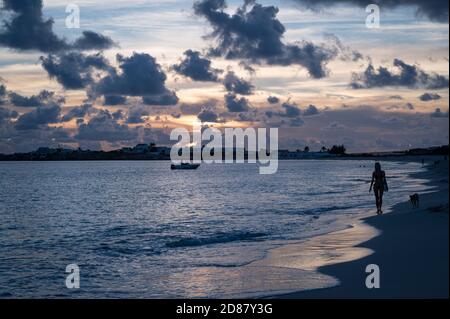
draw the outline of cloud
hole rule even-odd
[[[116,45],[111,38],[102,35],[92,31],[84,31],[82,37],[78,38],[75,42],[73,47],[80,50],[103,50],[108,49]]]
[[[127,121],[125,121],[129,124],[138,124],[143,123],[146,121],[142,118],[145,116],[149,116],[149,110],[142,106],[134,106],[129,109],[128,114]]]
[[[14,50],[25,51],[33,50],[48,53],[54,53],[69,50],[86,50],[107,49],[113,45],[112,40],[108,38],[91,31],[85,31],[82,37],[78,39],[73,43],[69,43],[64,39],[59,37],[54,33],[53,28],[54,21],[51,19],[45,19],[43,15],[43,0],[3,0],[3,6],[1,9],[1,17],[11,17],[11,19],[2,19],[3,27],[0,33],[0,45]]]
[[[358,51],[352,49],[348,46],[344,45],[340,39],[334,34],[330,33],[325,33],[325,40],[330,46],[335,48],[336,52],[335,54],[339,56],[341,60],[346,61],[350,61],[357,62],[364,59],[364,55]]]
[[[298,104],[293,103],[285,102],[287,103],[283,103],[282,106],[285,110],[285,112],[283,113],[279,113],[280,116],[282,116],[290,118],[295,118],[300,116],[301,115],[301,111],[297,105]]]
[[[65,103],[65,98],[61,96],[57,96],[54,92],[43,90],[37,95],[33,95],[29,97],[23,96],[15,92],[11,92],[8,94],[9,98],[11,104],[17,107],[37,107],[48,106]]]
[[[311,116],[319,114],[320,112],[317,107],[313,105],[309,105],[303,112],[303,116]]]
[[[61,107],[58,105],[52,105],[54,106],[39,107],[32,111],[24,114],[19,117],[15,125],[16,129],[21,130],[26,130],[39,129],[41,126],[52,123],[60,123]]]
[[[134,141],[139,137],[137,129],[128,127],[128,125],[119,124],[109,111],[105,110],[101,110],[98,114],[91,118],[87,124],[81,124],[78,129],[78,133],[75,138],[82,141],[106,141],[110,142],[125,141]]]
[[[316,9],[321,9],[328,8],[333,5],[345,4],[357,6],[364,8],[370,4],[377,4],[384,8],[393,8],[407,6],[413,6],[417,7],[417,14],[420,16],[425,16],[433,21],[442,22],[448,22],[448,14],[449,6],[447,0],[431,0],[427,1],[419,0],[375,0],[371,1],[363,0],[338,0],[340,1],[332,0],[293,0],[309,8]]]
[[[145,53],[134,53],[129,57],[125,57],[121,55],[117,55],[117,61],[119,64],[120,73],[118,70],[111,70],[108,75],[101,79],[95,86],[94,90],[97,94],[104,95],[137,96],[143,96],[146,104],[176,104],[178,101],[176,94],[168,89],[165,84],[167,77],[154,57]]]
[[[449,116],[449,112],[447,111],[448,112],[444,112],[439,108],[437,108],[430,116],[433,118],[448,118]]]
[[[233,113],[243,112],[247,112],[250,109],[249,102],[246,98],[238,98],[235,94],[231,93],[230,93],[225,96],[225,105],[228,110],[229,111]]]
[[[120,120],[124,119],[125,118],[125,114],[124,114],[123,110],[117,110],[116,112],[112,113],[112,115],[113,119],[117,121]]]
[[[62,122],[68,122],[74,119],[81,119],[85,117],[85,116],[93,111],[93,108],[91,104],[85,104],[78,107],[73,108],[67,113],[62,117]]]
[[[234,72],[230,71],[226,74],[223,83],[227,91],[231,93],[243,95],[249,95],[253,94],[254,86],[249,82],[242,78],[239,78]]]
[[[0,85],[0,105],[1,105],[5,102],[4,99],[6,96],[6,87],[4,85]],[[1,81],[1,77],[0,79]]]
[[[104,103],[102,103],[106,106],[112,106],[123,105],[127,103],[127,98],[119,95],[108,95],[104,97]]]
[[[0,107],[0,123],[5,120],[14,119],[18,117],[20,115],[15,111],[13,111],[6,108]]]
[[[214,112],[210,110],[205,109],[200,113],[198,115],[198,119],[203,122],[217,122],[218,120],[218,115]]]
[[[213,28],[210,38],[216,39],[217,46],[211,48],[209,54],[213,56],[218,56],[232,60],[239,59],[250,63],[287,66],[294,65],[299,65],[307,69],[312,78],[322,78],[327,75],[326,64],[336,56],[337,51],[305,41],[293,44],[285,44],[282,40],[286,30],[284,26],[277,18],[278,8],[273,6],[263,6],[252,1],[245,1],[244,5],[238,8],[234,14],[230,15],[225,12],[226,4],[225,0],[202,0],[194,2],[194,10],[196,15],[206,18]]]
[[[410,65],[399,59],[396,59],[392,62],[396,72],[392,71],[385,67],[381,66],[376,69],[371,63],[363,73],[359,74],[354,73],[351,84],[354,89],[385,87],[389,86],[396,87],[422,88],[433,89],[437,89],[448,88],[449,84],[449,79],[441,75],[434,73],[429,74],[419,68],[415,65]]]
[[[427,102],[441,99],[441,96],[439,94],[431,93],[425,93],[419,97],[420,100],[424,102]]]
[[[176,94],[176,93],[172,91],[169,91],[165,93],[165,94],[153,96],[144,96],[142,100],[145,105],[153,105],[166,106],[175,105],[178,103],[179,99]]]
[[[271,104],[274,105],[272,104],[277,104],[281,101],[280,100],[279,98],[274,96],[269,96],[271,97],[268,97],[267,101]]]
[[[257,114],[256,110],[250,113],[239,113],[236,119],[234,120],[241,122],[254,122],[259,119],[257,119]]]
[[[100,54],[87,55],[76,52],[67,53],[58,55],[49,55],[46,57],[41,57],[41,63],[43,67],[47,72],[50,78],[55,78],[66,90],[76,90],[85,88],[94,83],[94,77],[93,72],[96,70],[103,70],[105,71],[111,69],[107,60]]]
[[[184,51],[185,58],[178,64],[172,66],[172,69],[178,73],[195,81],[214,82],[219,82],[219,76],[224,70],[216,69],[211,67],[211,62],[209,59],[201,57],[200,52],[191,50]]]

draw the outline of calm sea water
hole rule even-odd
[[[264,257],[268,250],[288,240],[299,239],[345,227],[349,219],[369,210],[375,211],[372,196],[368,191],[373,162],[349,161],[282,161],[277,175],[260,176],[256,165],[203,165],[198,171],[170,171],[168,162],[60,162],[0,163],[0,297],[75,298],[158,298],[255,296],[271,292],[306,289],[330,285],[330,280],[318,274],[292,269],[274,269],[266,272],[241,270],[243,266]],[[419,164],[390,162],[382,165],[387,172],[391,190],[386,197],[386,205],[405,200],[409,194],[422,187],[423,181],[412,178],[408,174],[422,170]],[[66,266],[70,264],[78,264],[81,270],[81,289],[71,291],[65,287]]]

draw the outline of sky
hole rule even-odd
[[[55,147],[111,150],[140,143],[172,144],[169,137],[172,128],[187,127],[200,120],[206,126],[222,129],[228,127],[279,127],[280,147],[294,150],[308,146],[313,150],[343,143],[350,152],[399,150],[448,144],[449,138],[449,49],[448,1],[358,0],[272,0],[251,1],[219,0],[111,0],[107,2],[96,0],[65,1],[61,0],[0,0],[0,153],[28,152],[41,147]],[[380,28],[368,28],[366,6],[372,2],[380,6]],[[80,13],[80,28],[68,28],[67,19],[72,5],[77,5]]]

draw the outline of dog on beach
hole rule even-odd
[[[419,203],[420,197],[419,199],[419,194],[415,194],[410,196],[410,201],[413,207],[413,208],[417,208],[419,207]]]

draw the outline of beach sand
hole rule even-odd
[[[268,266],[280,266],[316,270],[323,274],[337,278],[341,284],[331,288],[313,290],[276,296],[275,298],[290,299],[308,299],[313,298],[336,299],[356,298],[360,299],[373,298],[449,298],[449,240],[448,161],[443,161],[437,165],[430,165],[427,172],[421,173],[420,178],[428,179],[435,189],[431,192],[420,194],[420,208],[414,209],[409,202],[404,202],[393,207],[391,211],[384,215],[367,217],[356,223],[349,229],[313,238],[307,242],[282,247],[270,252],[268,258],[262,262]],[[380,272],[380,289],[370,289],[366,288],[366,267],[371,264],[379,265]],[[319,252],[314,254],[314,259],[308,261],[309,252]]]

